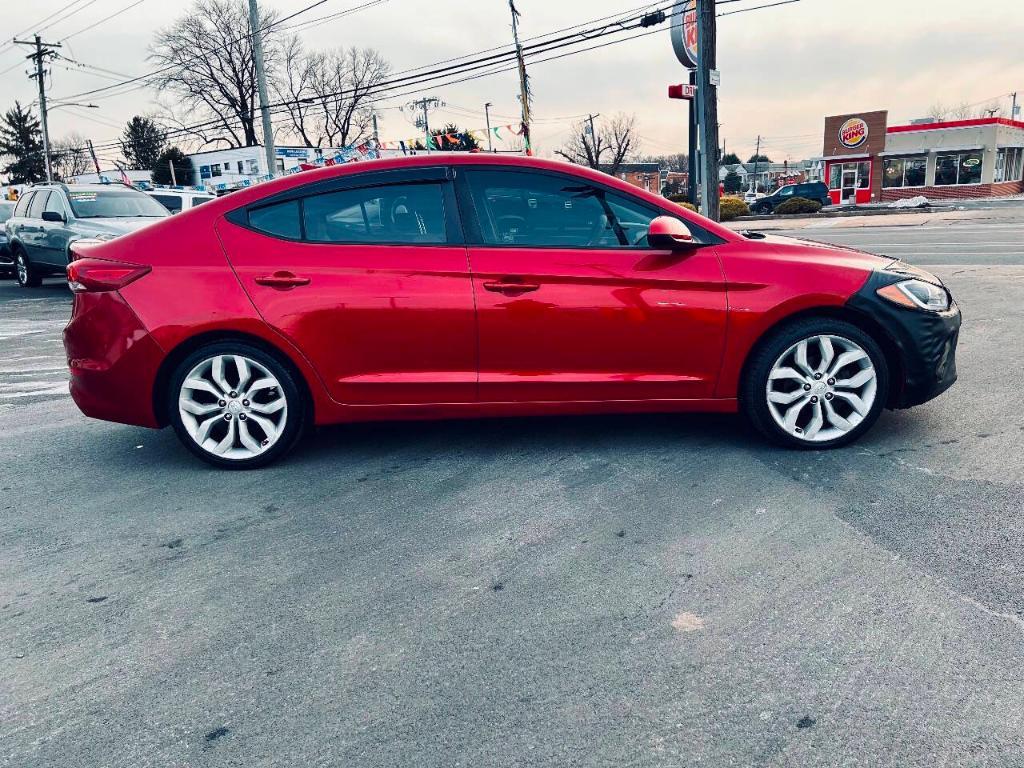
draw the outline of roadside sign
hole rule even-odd
[[[698,45],[698,33],[696,0],[681,0],[673,6],[670,31],[673,48],[678,60],[686,67],[693,69],[697,68]]]
[[[692,99],[696,96],[697,86],[690,84],[679,84],[668,86],[668,95],[670,99],[684,99],[688,100]]]

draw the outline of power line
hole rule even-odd
[[[136,1],[115,12],[99,20],[61,38],[61,42],[65,42],[110,20],[130,10],[146,1],[147,0],[134,0]]]

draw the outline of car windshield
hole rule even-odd
[[[14,202],[0,202],[0,224],[6,221],[12,216],[15,206]]]
[[[68,195],[73,212],[77,218],[107,218],[166,217],[169,213],[162,205],[147,194],[129,189],[112,189],[108,190],[71,191]]]

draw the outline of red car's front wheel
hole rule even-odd
[[[868,334],[850,323],[824,318],[799,321],[772,334],[756,351],[747,369],[747,380],[743,382],[741,399],[745,412],[756,427],[774,441],[796,448],[829,448],[842,446],[855,440],[870,428],[884,407],[888,391],[888,367],[880,347]]]

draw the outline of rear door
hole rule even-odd
[[[61,221],[39,221],[41,231],[39,237],[39,260],[55,267],[62,268],[67,265],[67,247],[72,234],[68,224],[70,213],[61,193],[55,190],[50,193],[43,210],[45,212],[55,213],[61,217]]]
[[[34,191],[33,196],[21,226],[21,240],[27,252],[30,261],[46,263],[45,251],[42,245],[43,224],[41,216],[50,195],[50,190],[43,189]]]
[[[723,350],[726,306],[725,284],[711,235],[692,229],[707,245],[680,253],[651,249],[646,242],[647,226],[662,211],[640,199],[592,184],[579,176],[543,171],[461,167],[457,170],[476,292],[480,351],[480,399],[485,402],[595,401],[711,398]]]
[[[466,253],[453,192],[444,167],[356,174],[290,191],[253,206],[233,211],[217,226],[223,243],[241,282],[267,323],[295,344],[314,365],[335,401],[355,405],[469,403],[476,401],[477,349],[473,295]]]

